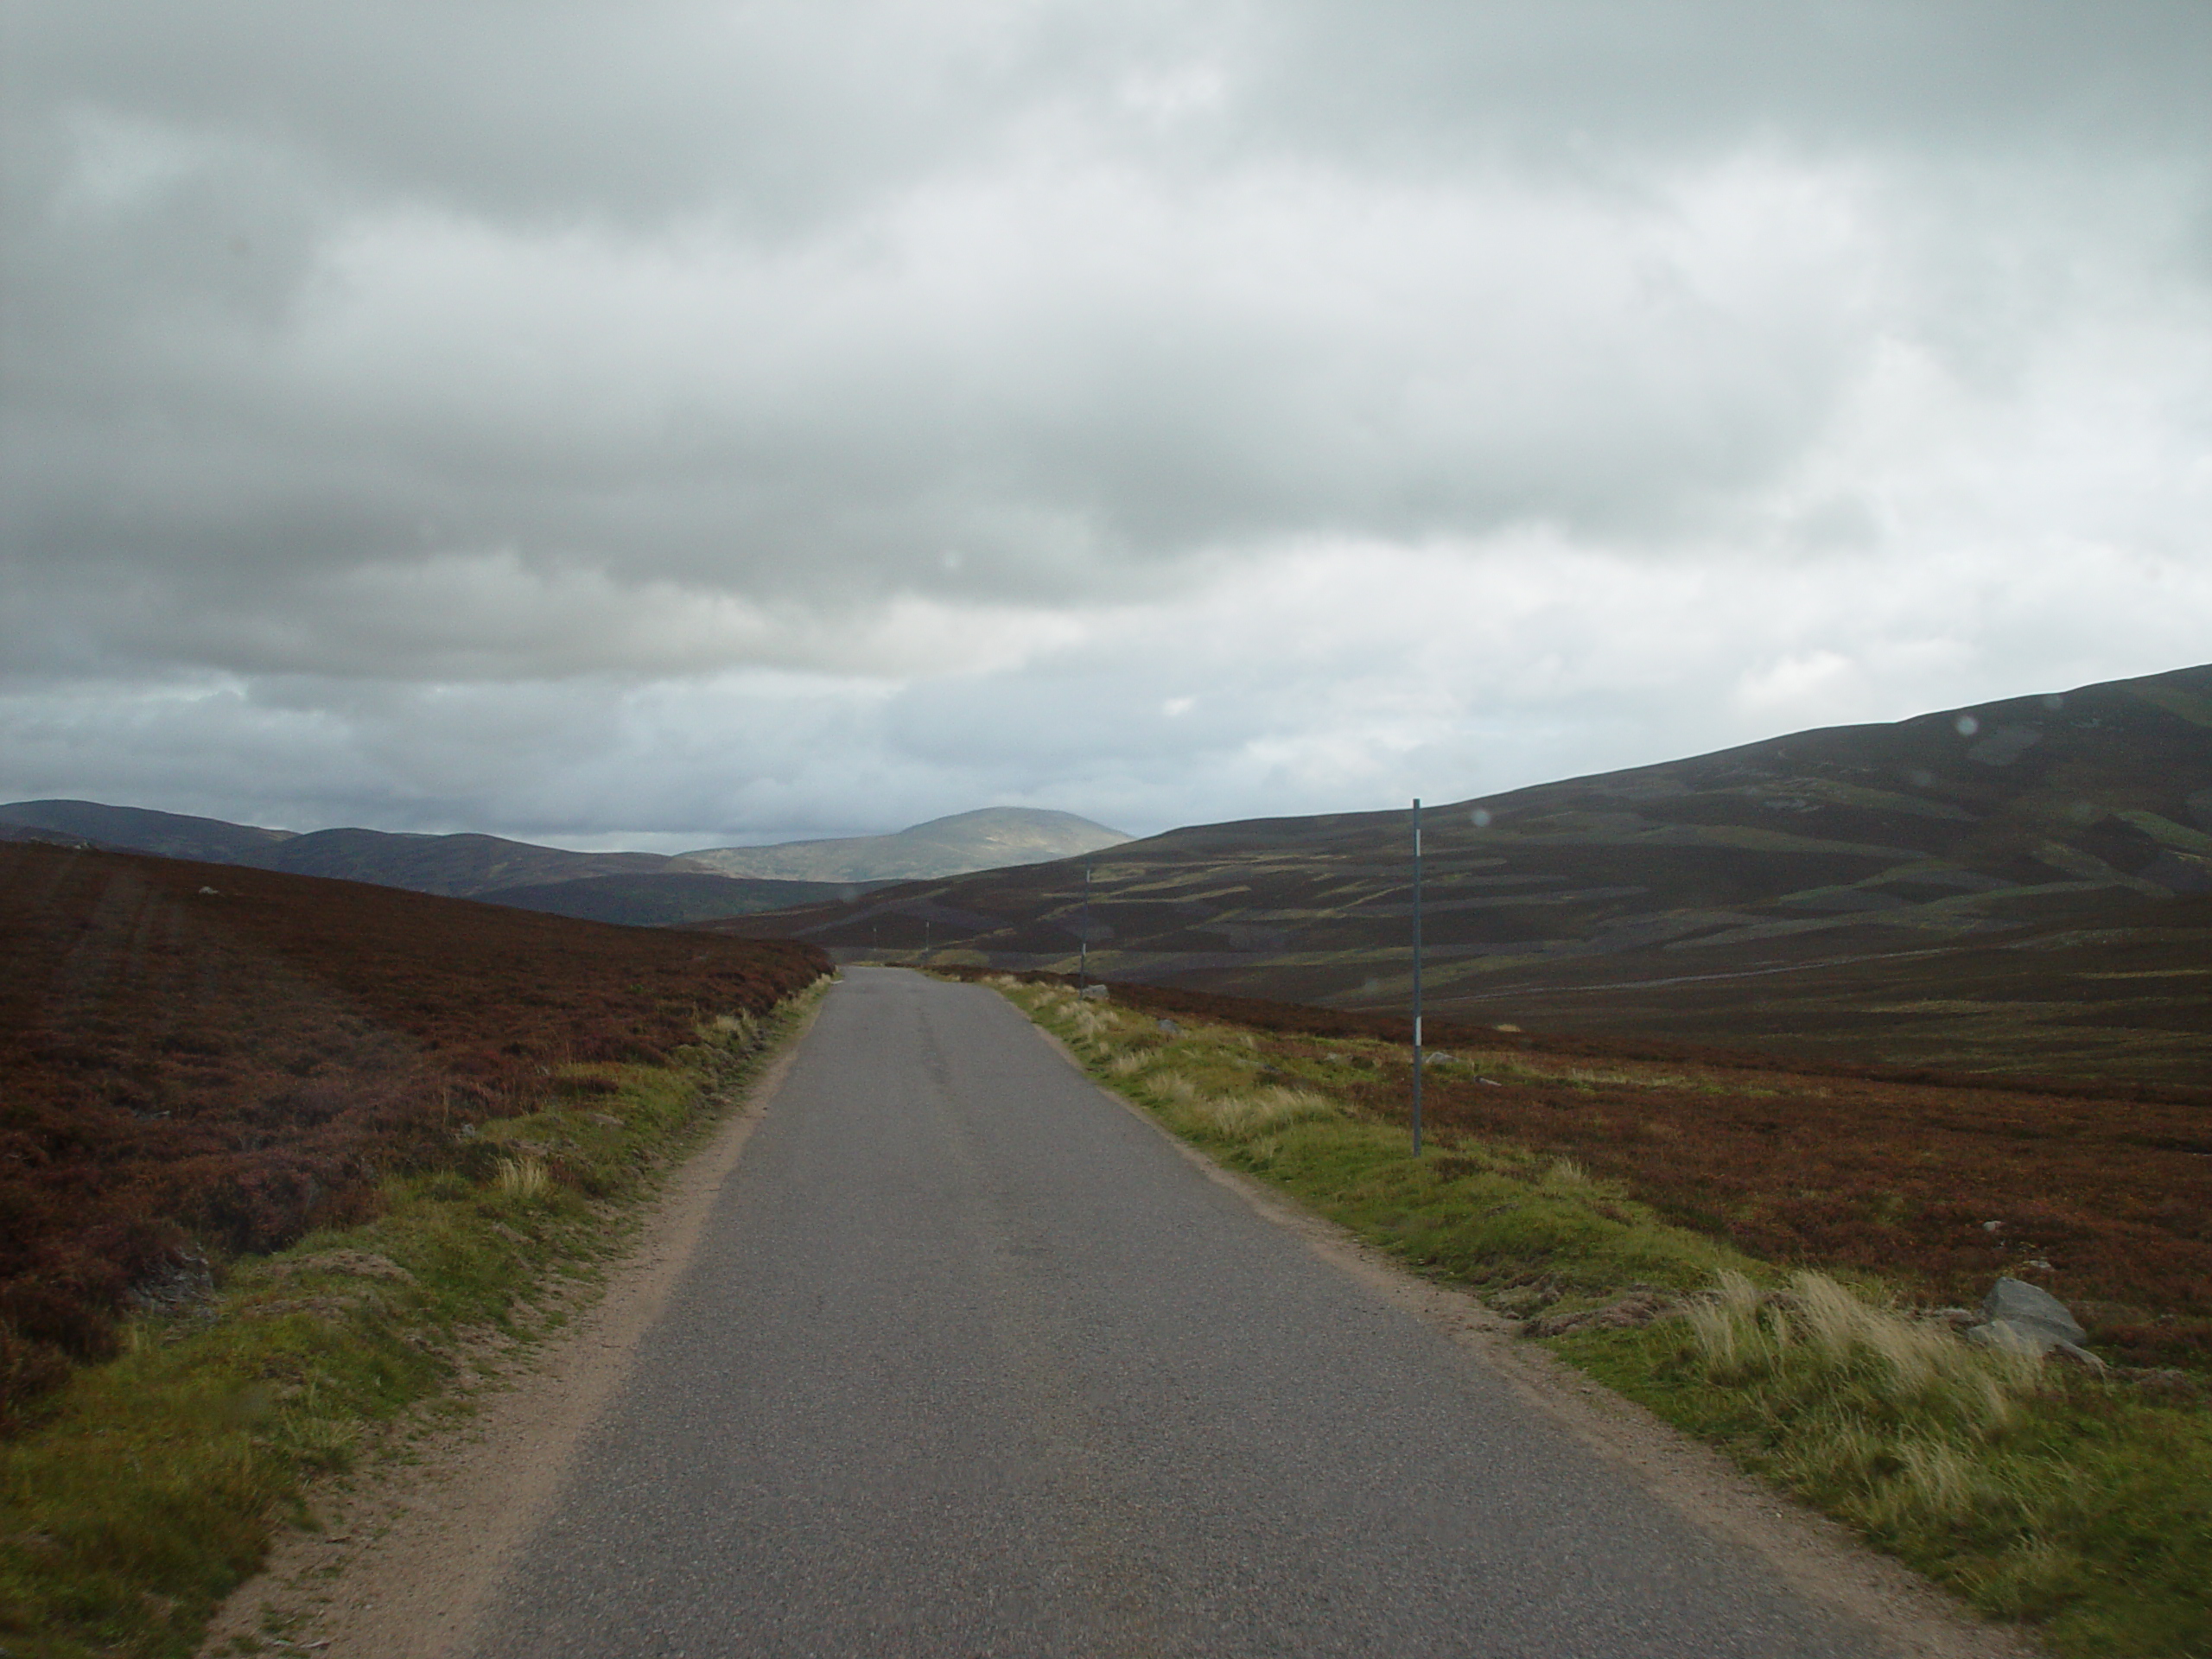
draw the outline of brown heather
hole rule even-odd
[[[1674,1221],[1777,1264],[1867,1271],[1912,1287],[1928,1301],[1970,1305],[2008,1272],[2043,1285],[2074,1306],[2100,1351],[2123,1363],[2212,1370],[2212,1092],[2175,1085],[2056,1084],[2030,1090],[2008,1080],[1791,1062],[1668,1044],[1582,1039],[1430,1021],[1429,1045],[1454,1057],[1427,1073],[1424,1119],[1439,1147],[1465,1136],[1569,1159]],[[1366,1067],[1330,1068],[1329,1089],[1370,1120],[1406,1122],[1411,1077],[1407,1051],[1367,1047],[1410,1037],[1404,1019],[1116,982],[1111,995],[1119,1007],[1235,1024],[1268,1033],[1259,1058],[1291,1083],[1339,1056],[1365,1055]]]
[[[559,1075],[575,1062],[660,1060],[719,1015],[761,1014],[830,967],[813,947],[617,927],[365,885],[149,857],[17,842],[0,844],[0,1429],[77,1363],[107,1357],[132,1300],[191,1287],[199,1249],[226,1258],[279,1249],[314,1228],[349,1226],[375,1213],[382,1174],[448,1166],[490,1179],[496,1154],[474,1134],[478,1122],[532,1112],[596,1081]]]

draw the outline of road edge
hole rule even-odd
[[[1033,1031],[1104,1098],[1142,1123],[1204,1176],[1381,1298],[1434,1328],[1505,1380],[1523,1401],[1700,1531],[1760,1555],[1796,1593],[1865,1626],[1902,1659],[2047,1659],[2047,1650],[2023,1632],[1984,1622],[1938,1587],[1791,1496],[1760,1483],[1713,1449],[1536,1346],[1515,1339],[1516,1322],[1488,1308],[1471,1291],[1422,1277],[1382,1250],[1259,1179],[1222,1165],[1092,1075],[1059,1038],[1008,1001]]]
[[[827,999],[819,996],[710,1137],[677,1169],[645,1209],[634,1240],[562,1332],[502,1362],[488,1355],[475,1411],[465,1422],[423,1433],[398,1456],[309,1501],[319,1529],[294,1529],[274,1541],[262,1571],[234,1590],[212,1619],[199,1651],[203,1659],[264,1645],[281,1652],[314,1651],[329,1659],[456,1659],[467,1652],[535,1529],[556,1501],[587,1435],[630,1373],[642,1338],[658,1319],[696,1249],[716,1199],[771,1108]]]

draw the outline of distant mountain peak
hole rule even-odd
[[[935,879],[985,870],[1047,862],[1122,844],[1131,839],[1126,834],[1068,812],[1022,807],[994,806],[950,815],[890,835],[817,839],[753,847],[706,849],[683,855],[689,861],[725,874],[788,880],[848,881]]]

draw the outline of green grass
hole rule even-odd
[[[816,998],[801,995],[770,1020],[723,1020],[665,1066],[601,1065],[568,1068],[581,1104],[488,1124],[452,1168],[386,1179],[384,1214],[361,1228],[312,1236],[276,1256],[235,1262],[215,1303],[192,1314],[135,1323],[121,1357],[73,1376],[32,1430],[0,1446],[0,1649],[16,1659],[190,1656],[220,1599],[256,1569],[277,1525],[306,1522],[311,1483],[353,1466],[404,1414],[459,1408],[452,1388],[471,1341],[539,1339],[560,1319],[528,1310],[550,1289],[594,1282],[668,1168],[720,1121],[775,1046],[797,1029]]]
[[[1914,1311],[1878,1279],[1781,1269],[1656,1215],[1568,1161],[1511,1145],[1457,1140],[1411,1156],[1403,1127],[1361,1119],[1335,1092],[1373,1074],[1383,1045],[1333,1041],[1319,1061],[1234,1027],[1196,1024],[1164,1034],[1154,1020],[1078,999],[1063,986],[989,981],[1064,1041],[1092,1073],[1225,1165],[1265,1179],[1420,1270],[1474,1286],[1490,1304],[1516,1316],[1599,1309],[1637,1292],[1673,1301],[1673,1315],[1623,1329],[1592,1324],[1546,1339],[1561,1357],[1848,1525],[1993,1618],[2025,1624],[2056,1654],[2172,1659],[2212,1652],[2212,1424],[2199,1395],[2156,1395],[2129,1382],[2022,1360],[1968,1344],[1943,1320]]]
[[[2212,1423],[2204,1412],[2148,1400],[2131,1387],[1969,1347],[1943,1325],[1869,1304],[1815,1274],[1799,1274],[1789,1290],[1764,1294],[1738,1281],[1690,1310],[1690,1317],[1634,1330],[1580,1332],[1557,1340],[1561,1356],[1679,1426],[1725,1446],[1742,1465],[1810,1501],[1991,1617],[2031,1623],[2056,1653],[2119,1656],[2212,1654]]]

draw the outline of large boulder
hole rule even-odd
[[[2062,1302],[2040,1287],[2010,1277],[1999,1277],[1981,1304],[1983,1322],[1967,1332],[1971,1339],[1986,1345],[2073,1361],[2101,1370],[2101,1364],[2081,1345],[2087,1334]]]

